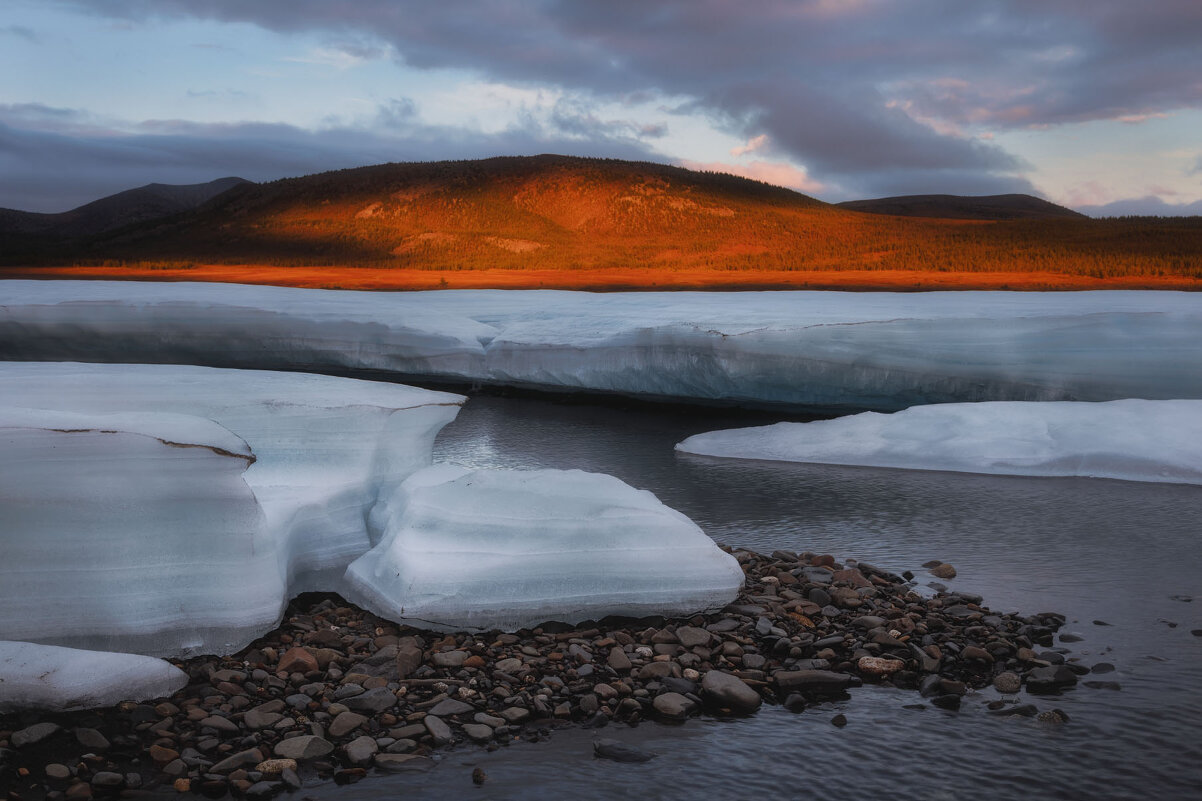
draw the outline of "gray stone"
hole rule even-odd
[[[16,748],[21,748],[39,743],[60,731],[60,726],[54,723],[42,722],[14,732],[10,738],[10,743]]]
[[[379,687],[367,691],[360,695],[342,701],[349,709],[374,714],[378,714],[396,705],[397,699],[393,691],[385,687]]]
[[[796,671],[779,671],[773,675],[773,680],[782,691],[796,691],[805,694],[818,695],[843,693],[848,687],[861,686],[860,678],[850,675],[821,670],[798,670]]]
[[[228,733],[236,733],[240,731],[238,725],[226,718],[216,715],[212,715],[199,721],[201,726],[210,728],[216,731]]]
[[[451,651],[435,653],[432,657],[432,663],[435,667],[446,668],[459,668],[470,655],[467,651],[453,650]]]
[[[47,777],[52,779],[63,780],[70,778],[72,774],[71,770],[68,766],[58,763],[50,763],[45,766],[44,770]]]
[[[493,728],[487,725],[479,723],[471,723],[463,725],[463,730],[466,735],[473,740],[479,742],[486,742],[492,739],[493,735]]]
[[[494,669],[505,673],[512,674],[516,672],[522,668],[523,664],[521,659],[514,657],[499,660],[494,664]]]
[[[622,648],[616,646],[611,649],[607,658],[607,664],[614,670],[620,672],[628,671],[632,668],[632,664],[629,658]]]
[[[262,754],[256,749],[250,749],[228,756],[210,767],[209,772],[220,774],[227,774],[244,767],[256,765],[262,761]]]
[[[646,679],[661,678],[673,674],[673,666],[671,662],[665,661],[661,661],[657,662],[653,661],[643,666],[638,672],[638,679]]]
[[[1077,676],[1071,669],[1064,665],[1052,665],[1033,669],[1026,676],[1026,686],[1029,693],[1055,693],[1063,689],[1074,686],[1077,682]]]
[[[379,747],[375,740],[371,737],[365,735],[357,738],[346,745],[344,749],[344,753],[351,764],[357,766],[364,766],[371,762],[375,754],[379,751]]]
[[[278,781],[258,781],[245,790],[245,798],[255,801],[259,799],[269,799],[284,788],[283,783]]]
[[[471,705],[453,698],[445,698],[428,710],[428,714],[438,716],[452,716],[474,712],[475,708]]]
[[[333,721],[329,724],[328,731],[329,735],[336,738],[340,738],[350,733],[366,722],[369,718],[361,714],[347,710],[335,717]]]
[[[669,692],[656,696],[653,702],[653,707],[660,716],[675,720],[683,720],[697,710],[697,704],[686,696],[675,692]]]
[[[519,707],[509,707],[498,714],[512,725],[520,724],[529,718],[531,714],[529,710]]]
[[[92,776],[91,783],[93,787],[111,789],[121,788],[125,782],[125,778],[123,774],[110,771],[101,771],[96,773]]]
[[[1019,692],[1021,685],[1021,678],[1015,672],[1007,671],[996,675],[993,681],[993,686],[1000,692],[1004,694],[1013,694]]]
[[[106,750],[110,747],[110,743],[102,733],[94,728],[76,728],[74,733],[78,742],[86,748],[96,751],[102,751]]]
[[[425,727],[432,737],[434,741],[435,745],[444,745],[450,743],[453,739],[452,733],[448,725],[439,717],[432,715],[427,715],[423,720]]]
[[[636,763],[646,762],[654,758],[655,754],[633,745],[626,744],[616,740],[603,738],[595,740],[593,744],[595,757],[612,760],[617,762]]]
[[[690,626],[679,626],[675,633],[682,646],[686,648],[708,645],[712,635],[704,629]]]
[[[411,754],[380,754],[375,757],[375,767],[384,771],[394,773],[414,771],[428,771],[434,766],[433,760],[428,757]]]
[[[486,725],[496,728],[507,724],[505,719],[482,712],[478,712],[473,716],[473,720],[477,723]]]
[[[702,695],[706,702],[739,714],[748,714],[756,711],[762,705],[762,699],[759,693],[736,676],[716,670],[710,670],[705,675],[701,684]]]
[[[256,730],[271,727],[283,719],[283,715],[276,712],[262,712],[258,710],[251,710],[244,713],[243,718],[243,722],[249,729]]]
[[[273,747],[275,755],[282,758],[288,758],[302,761],[314,759],[329,755],[334,751],[334,746],[326,740],[315,735],[304,735],[282,740]]]

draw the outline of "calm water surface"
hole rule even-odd
[[[1071,719],[1062,726],[990,716],[983,705],[998,696],[991,690],[968,696],[960,712],[904,708],[922,702],[916,693],[879,688],[859,689],[850,699],[794,714],[770,706],[743,720],[694,719],[682,726],[610,726],[600,734],[651,748],[660,756],[643,766],[592,759],[592,731],[567,730],[537,744],[518,743],[490,754],[469,745],[448,753],[429,775],[377,778],[344,788],[329,784],[302,791],[314,799],[473,798],[741,798],[763,796],[816,799],[881,798],[914,799],[1202,799],[1202,638],[1190,632],[1202,628],[1202,488],[1086,479],[1035,479],[927,472],[711,460],[674,454],[673,444],[702,431],[768,422],[717,411],[694,413],[481,396],[473,398],[437,441],[435,460],[506,469],[577,468],[616,475],[688,515],[718,542],[765,551],[781,548],[827,552],[925,576],[920,564],[934,558],[949,561],[960,573],[948,586],[984,595],[985,604],[1001,611],[1060,611],[1070,618],[1066,629],[1085,638],[1070,646],[1083,663],[1111,662],[1118,670],[1101,678],[1121,683],[1121,691],[1079,687],[1059,697],[1031,699],[1042,709],[1058,707]],[[484,788],[473,787],[469,773],[478,765],[490,776]],[[849,721],[843,729],[828,722],[840,711]]]

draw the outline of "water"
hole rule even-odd
[[[954,564],[960,575],[947,585],[984,595],[986,604],[1001,611],[1061,611],[1084,641],[1069,645],[1085,664],[1108,661],[1118,670],[1097,678],[1121,683],[1121,691],[1080,687],[1058,697],[1033,699],[1041,709],[1060,708],[1070,716],[1066,725],[994,717],[983,708],[993,690],[968,696],[960,712],[905,708],[922,702],[916,693],[879,688],[856,690],[851,699],[793,714],[771,706],[744,720],[693,719],[683,726],[608,727],[600,735],[636,743],[660,754],[646,765],[624,765],[592,758],[593,732],[567,729],[538,744],[518,743],[491,754],[467,745],[447,753],[430,775],[376,778],[347,788],[328,784],[303,791],[313,799],[443,798],[616,798],[773,797],[819,799],[878,797],[914,799],[1125,799],[1202,797],[1202,641],[1190,631],[1202,628],[1202,548],[1199,544],[1202,488],[1086,479],[1043,479],[712,460],[675,454],[671,446],[695,432],[766,422],[725,412],[607,406],[481,396],[473,398],[438,440],[434,458],[473,466],[511,468],[577,468],[614,474],[688,515],[719,542],[765,551],[780,548],[826,552],[925,577],[921,563],[937,558]],[[490,776],[482,788],[473,787],[469,773],[478,765]],[[849,720],[843,729],[829,723],[838,712]]]

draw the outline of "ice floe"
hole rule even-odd
[[[152,657],[129,654],[91,651],[23,642],[0,641],[0,713],[32,709],[48,709],[58,711],[72,711],[112,705],[125,700],[140,701],[169,696],[188,682],[187,674],[165,661]]]
[[[395,375],[700,401],[892,412],[915,404],[995,400],[1085,400],[1202,398],[1202,295],[1196,293],[1121,291],[1032,293],[1012,292],[864,293],[819,292],[645,293],[473,290],[400,293],[344,291],[213,284],[69,281],[0,281],[0,358],[170,362],[274,369],[381,370]]]
[[[352,599],[386,617],[426,627],[455,630],[467,628],[513,630],[551,620],[573,623],[612,615],[689,614],[731,603],[743,582],[743,572],[734,558],[717,547],[692,520],[662,504],[652,493],[631,487],[615,477],[572,470],[501,471],[437,465],[410,476],[375,512],[384,535],[378,546],[351,564],[346,574]]]
[[[289,597],[304,590],[339,590],[346,566],[375,543],[366,519],[382,488],[394,486],[429,463],[434,435],[457,414],[462,397],[402,386],[313,375],[161,365],[107,365],[60,363],[1,363],[0,368],[0,583],[0,638],[159,655],[231,652],[273,626]]]
[[[1202,484],[1202,400],[1124,400],[1096,403],[1070,402],[982,402],[913,407],[893,414],[865,413],[829,420],[717,431],[696,435],[677,445],[677,451],[705,456],[1031,476],[1083,476],[1153,482]]]

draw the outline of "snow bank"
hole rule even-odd
[[[606,293],[482,290],[399,293],[316,290],[209,284],[68,281],[0,281],[0,358],[196,363],[239,367],[383,370],[397,375],[703,401],[801,406],[839,410],[895,410],[918,404],[994,400],[1084,400],[1202,398],[1202,295],[1195,293],[1119,291],[1036,293],[982,292],[906,293],[774,292],[706,293]]]
[[[1059,402],[994,402],[919,406],[888,415],[869,412],[832,420],[718,431],[692,436],[676,446],[680,452],[720,457],[1036,476],[1084,476],[1155,482],[1202,484],[1202,400],[1126,400],[1099,403]]]
[[[162,660],[147,656],[91,651],[21,642],[0,641],[0,713],[31,709],[48,709],[58,711],[72,711],[112,705],[127,700],[140,701],[166,697],[186,685],[188,678],[184,672]]]
[[[365,519],[383,487],[392,487],[429,462],[434,436],[457,413],[462,397],[394,385],[310,375],[176,366],[0,363],[0,540],[5,558],[0,563],[0,638],[161,655],[232,652],[273,626],[287,600],[299,591],[338,590],[346,566],[375,543]]]
[[[376,511],[385,534],[378,546],[354,562],[346,572],[352,599],[386,617],[421,626],[455,630],[468,628],[513,630],[551,620],[573,623],[613,615],[686,614],[723,606],[734,599],[744,580],[740,566],[685,516],[663,505],[650,492],[637,490],[611,476],[573,470],[499,471],[440,465],[413,474]]]

